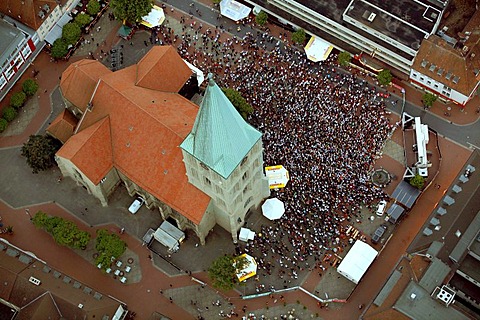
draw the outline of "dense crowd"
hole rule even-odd
[[[385,105],[379,100],[375,89],[362,79],[337,69],[335,55],[316,65],[306,59],[304,52],[294,47],[285,46],[270,35],[249,33],[242,39],[236,37],[226,38],[221,27],[208,29],[192,21],[189,25],[188,18],[182,18],[184,25],[182,34],[176,34],[168,27],[162,27],[152,40],[161,44],[171,44],[177,47],[181,55],[206,73],[211,72],[217,75],[215,79],[220,86],[229,87],[239,91],[255,110],[247,120],[263,134],[264,156],[265,166],[282,164],[290,171],[290,180],[287,187],[271,194],[284,202],[286,209],[284,216],[273,224],[262,225],[254,241],[246,245],[245,251],[252,253],[265,274],[277,274],[286,284],[297,277],[297,272],[306,268],[323,267],[318,257],[327,249],[339,245],[344,223],[357,215],[362,204],[368,206],[385,198],[385,193],[371,184],[369,174],[374,162],[393,127],[386,116]]]

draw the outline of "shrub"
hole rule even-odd
[[[68,46],[69,45],[74,45],[79,39],[81,35],[81,30],[78,24],[74,23],[70,22],[72,23],[68,23],[63,27],[62,32],[62,38]]]
[[[298,29],[298,30],[292,33],[292,41],[297,44],[299,44],[301,45],[305,43],[306,39],[306,34],[304,29]]]
[[[82,13],[76,16],[75,19],[75,23],[79,25],[81,28],[89,24],[91,20],[89,15],[82,12]]]
[[[425,183],[425,178],[421,176],[418,174],[417,174],[412,178],[410,180],[410,185],[411,185],[416,188],[420,190],[422,189]]]
[[[385,69],[378,73],[377,78],[378,82],[382,85],[387,85],[391,83],[393,77],[390,71],[391,70]]]
[[[262,11],[259,12],[256,17],[255,20],[258,25],[263,26],[267,23],[268,17],[267,13],[262,10]]]
[[[18,109],[23,106],[27,98],[25,93],[22,91],[21,91],[13,94],[10,100],[10,106],[16,109]]]
[[[338,56],[338,62],[340,65],[345,67],[349,65],[351,61],[351,56],[349,52],[343,51]]]
[[[423,102],[425,106],[430,107],[431,107],[436,100],[437,98],[437,96],[431,93],[425,93],[422,97]]]
[[[39,86],[37,82],[34,80],[32,79],[28,79],[23,82],[22,87],[23,92],[28,96],[33,96],[37,91]]]
[[[17,115],[17,114],[16,110],[12,107],[6,107],[3,112],[3,118],[8,122],[10,122],[14,120]]]
[[[8,121],[3,118],[0,118],[0,133],[4,131],[5,131],[8,126]]]

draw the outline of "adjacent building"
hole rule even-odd
[[[74,120],[64,112],[53,122],[47,131],[52,135],[66,142],[55,156],[62,174],[73,179],[106,206],[110,195],[119,184],[125,186],[129,194],[141,196],[150,210],[158,208],[163,219],[172,218],[182,230],[188,228],[194,231],[203,245],[209,231],[217,224],[229,231],[235,239],[248,211],[258,206],[264,197],[269,195],[268,183],[264,176],[261,133],[244,121],[211,77],[200,107],[178,93],[190,77],[195,76],[172,46],[155,46],[136,64],[114,73],[95,60],[82,60],[69,66],[63,74],[60,86],[68,107],[78,117]]]
[[[281,22],[292,26],[296,28],[301,27],[314,36],[325,39],[340,48],[353,48],[359,52],[363,52],[373,56],[396,69],[408,74],[423,40],[435,33],[439,25],[447,1],[437,0],[401,0],[397,1],[367,0],[245,0],[249,3],[277,18]]]

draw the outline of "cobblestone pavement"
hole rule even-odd
[[[387,140],[383,150],[383,154],[390,156],[393,159],[398,162],[402,164],[404,164],[405,160],[404,153],[404,149],[402,146],[391,140]]]

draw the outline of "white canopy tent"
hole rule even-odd
[[[257,264],[254,258],[251,256],[247,254],[242,254],[242,255],[237,258],[247,259],[246,260],[246,265],[241,269],[237,269],[236,272],[237,277],[240,283],[247,279],[256,275],[257,268]],[[236,267],[236,263],[234,263],[234,267]]]
[[[307,44],[304,48],[308,59],[314,62],[323,61],[327,59],[330,53],[333,49],[332,45],[324,40],[323,39],[312,36]]]
[[[337,272],[356,284],[358,284],[360,280],[366,272],[375,259],[378,254],[376,250],[369,245],[362,241],[357,240],[342,261],[338,267]]]
[[[285,211],[285,207],[283,202],[277,198],[270,198],[272,199],[267,199],[262,206],[262,212],[264,216],[270,220],[276,220],[280,218],[281,218]]]
[[[251,10],[251,8],[238,2],[234,0],[222,0],[220,3],[220,11],[222,15],[235,21],[237,21],[241,20],[245,18],[250,14]]]
[[[269,188],[271,189],[275,189],[284,188],[289,180],[289,173],[287,169],[281,165],[277,165],[275,166],[271,166],[265,167],[265,174],[269,181]]]
[[[163,9],[155,5],[154,5],[152,9],[148,15],[143,17],[142,16],[142,20],[141,24],[149,28],[153,28],[158,26],[162,24],[163,23],[165,19],[165,15]]]
[[[253,240],[255,236],[255,232],[247,228],[243,228],[243,226],[240,230],[239,236],[239,240],[242,241],[246,242],[249,240]]]

